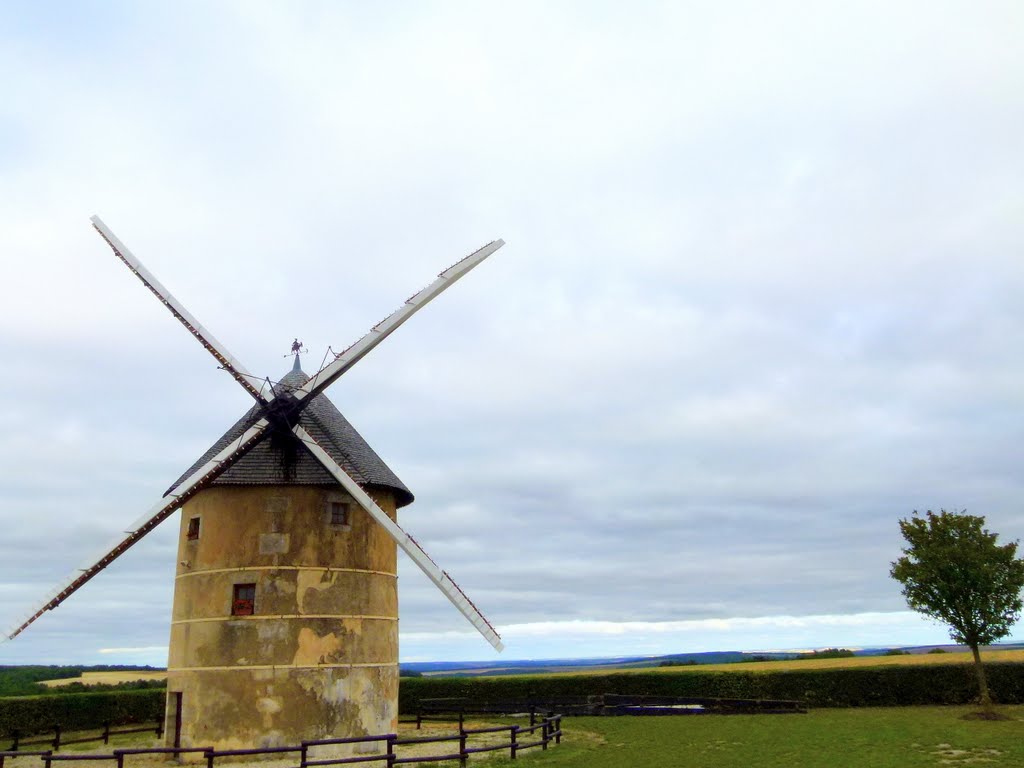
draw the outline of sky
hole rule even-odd
[[[899,519],[927,509],[968,509],[1009,541],[1024,536],[1024,355],[1024,8],[1018,2],[517,2],[84,2],[53,7],[15,0],[0,8],[0,369],[8,393],[0,402],[0,625],[13,624],[56,583],[125,529],[250,406],[248,397],[115,258],[88,221],[96,213],[250,371],[282,377],[293,337],[306,343],[305,370],[353,341],[451,263],[499,236],[508,244],[377,348],[327,394],[417,497],[399,518],[500,630],[510,659],[944,642],[946,630],[909,612],[888,567],[900,555]],[[176,529],[166,522],[60,607],[0,649],[0,663],[166,663]],[[403,555],[399,581],[402,660],[490,659],[496,654]]]

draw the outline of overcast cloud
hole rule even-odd
[[[313,350],[302,362],[311,373],[330,347],[342,349],[446,266],[498,236],[509,244],[355,367],[327,393],[418,497],[401,519],[507,636],[509,658],[943,641],[944,631],[909,614],[887,568],[899,553],[898,519],[915,509],[966,508],[1010,540],[1023,535],[1024,339],[1024,12],[1019,3],[339,3],[225,2],[9,4],[0,7],[0,367],[8,390],[0,408],[0,625],[11,621],[144,511],[248,406],[246,395],[110,254],[87,220],[96,213],[249,369],[279,378],[293,336]],[[176,532],[166,523],[58,609],[0,650],[0,662],[165,662]],[[490,658],[490,649],[407,560],[400,574],[403,659]]]

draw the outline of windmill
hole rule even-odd
[[[6,638],[14,639],[47,611],[54,609],[174,512],[182,508],[168,666],[167,738],[170,744],[239,748],[293,744],[305,739],[385,733],[396,726],[398,673],[397,548],[401,548],[482,635],[499,651],[504,647],[497,632],[452,579],[396,521],[396,510],[413,500],[410,492],[325,397],[324,391],[409,318],[504,244],[498,239],[462,259],[310,377],[301,370],[297,338],[293,369],[277,383],[253,375],[157,280],[98,217],[92,224],[121,260],[256,402],[246,414],[118,539],[48,594]]]

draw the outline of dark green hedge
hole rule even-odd
[[[154,690],[122,691],[0,698],[0,732],[5,738],[17,728],[22,734],[43,733],[52,730],[54,724],[59,724],[65,731],[98,729],[107,721],[116,724],[155,722],[163,717],[166,697],[166,690]]]
[[[969,703],[977,696],[976,679],[971,664],[942,664],[823,670],[796,670],[760,672],[681,671],[588,675],[517,676],[486,678],[402,678],[400,682],[400,712],[413,714],[420,698],[464,698],[478,702],[531,699],[536,701],[604,694],[800,700],[813,707],[895,706]],[[111,723],[154,722],[163,716],[166,692],[161,689],[6,698],[0,698],[0,733],[6,737],[16,728],[25,734],[47,732],[57,722],[67,731],[99,728],[108,719]],[[985,665],[994,700],[1006,704],[1024,704],[1024,663],[991,663]]]
[[[548,699],[606,694],[723,698],[800,700],[812,707],[896,706],[969,703],[977,697],[976,677],[972,664],[942,664],[820,670],[795,670],[759,672],[686,671],[584,675],[515,676],[488,678],[403,678],[400,682],[400,712],[414,713],[419,699],[456,697],[481,702],[509,699],[542,701]],[[991,663],[985,665],[992,695],[998,703],[1024,704],[1024,663]]]

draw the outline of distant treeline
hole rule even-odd
[[[164,681],[141,680],[116,684],[96,684],[86,685],[76,682],[53,688],[42,685],[40,681],[80,677],[85,672],[129,672],[138,671],[151,672],[163,670],[150,666],[103,665],[89,666],[28,665],[24,666],[0,666],[0,697],[62,694],[80,692],[93,692],[159,688],[166,686]]]
[[[745,663],[779,661],[787,661],[807,659],[817,659],[850,658],[856,655],[853,650],[838,648],[830,648],[803,653],[762,655],[758,654],[745,655],[741,658],[724,662],[725,663]],[[696,659],[691,658],[683,660],[667,660],[659,663],[660,667],[693,666],[699,663]],[[718,660],[711,660],[707,663],[724,663]]]
[[[828,648],[826,649],[813,651],[809,653],[804,653],[796,654],[793,658],[797,660],[804,659],[821,659],[844,658],[851,658],[856,655],[853,650],[841,648]]]
[[[769,655],[755,654],[745,654],[740,658],[723,661],[711,658],[708,662],[700,662],[694,658],[665,660],[658,663],[660,667],[692,666],[702,663],[714,664],[729,663],[746,663],[816,659],[849,658],[859,656],[854,650],[841,648],[830,648],[803,653],[795,653],[789,654],[777,653]],[[886,656],[911,655],[911,652],[904,649],[895,648],[886,650],[881,655]],[[942,647],[933,647],[926,654],[944,654],[949,652]]]

